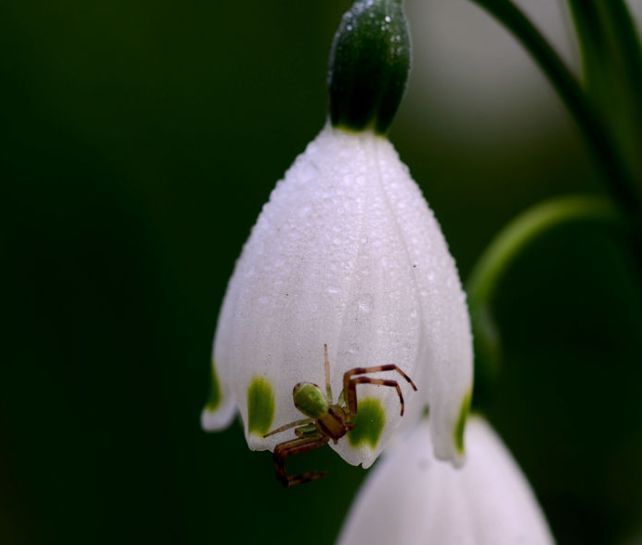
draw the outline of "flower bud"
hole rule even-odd
[[[391,124],[404,92],[410,65],[410,45],[407,24],[400,0],[356,0],[353,6],[344,16],[334,39],[330,60],[328,83],[330,96],[330,116],[332,125],[358,131],[371,128],[380,133],[385,133]]]

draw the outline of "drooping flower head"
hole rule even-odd
[[[553,545],[554,541],[542,512],[526,479],[506,448],[488,423],[480,417],[474,416],[467,427],[467,464],[459,471],[434,460],[430,447],[429,421],[424,421],[400,444],[387,453],[366,481],[352,507],[338,541],[338,545],[388,545],[394,543],[409,545],[437,544],[442,545]]]
[[[417,393],[400,381],[406,402],[405,416],[401,417],[396,389],[367,384],[359,384],[359,408],[354,430],[332,447],[349,463],[370,466],[398,428],[413,424],[428,405],[437,456],[457,462],[461,457],[463,423],[470,399],[472,375],[471,335],[465,299],[455,266],[437,222],[408,171],[385,135],[401,97],[409,65],[409,48],[404,16],[398,0],[358,0],[344,17],[334,42],[330,74],[330,122],[294,162],[264,207],[236,265],[225,296],[214,341],[212,396],[202,414],[203,427],[211,431],[228,425],[238,410],[250,449],[271,450],[284,438],[264,435],[273,428],[304,417],[293,404],[293,387],[301,381],[324,385],[323,346],[328,345],[332,388],[336,398],[342,390],[343,373],[353,368],[395,363],[417,383]]]

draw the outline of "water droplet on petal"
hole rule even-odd
[[[364,294],[359,297],[357,301],[357,307],[360,313],[368,314],[372,311],[374,304],[374,297],[370,294]]]

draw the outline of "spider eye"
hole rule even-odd
[[[300,382],[296,384],[295,385],[293,389],[293,394],[295,397],[299,393],[303,391],[307,391],[312,389],[313,388],[320,389],[318,385],[313,383],[305,382]]]

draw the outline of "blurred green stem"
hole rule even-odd
[[[476,398],[483,398],[499,367],[501,355],[501,348],[499,334],[492,315],[492,306],[497,289],[504,275],[518,256],[532,243],[561,225],[581,221],[604,223],[621,223],[621,214],[607,199],[585,196],[570,196],[558,198],[539,204],[523,212],[501,230],[488,246],[478,261],[469,278],[466,286],[474,336],[476,364]]]
[[[642,109],[642,51],[636,27],[624,0],[610,0],[606,2],[596,2],[592,0],[567,0],[577,33],[581,53],[586,92],[594,107],[602,114],[605,128],[610,131],[610,138],[618,150],[631,179],[632,187],[636,192],[638,199],[642,198]]]
[[[602,118],[594,108],[580,84],[553,48],[521,10],[510,0],[470,0],[492,15],[509,30],[529,53],[547,76],[578,125],[590,148],[599,162],[613,196],[622,208],[635,216],[639,213],[641,207],[632,177]]]

